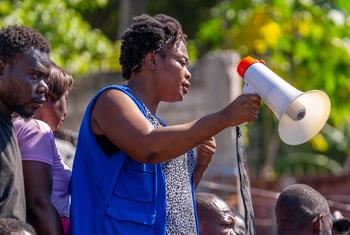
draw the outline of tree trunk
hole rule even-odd
[[[148,4],[148,0],[121,0],[120,3],[120,9],[119,24],[119,28],[118,30],[119,34],[119,38],[121,38],[121,36],[131,22],[133,17],[141,14],[145,12],[147,4]]]
[[[350,172],[350,154],[347,154],[347,158],[343,166],[342,172],[345,173]]]

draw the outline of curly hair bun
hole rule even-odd
[[[127,79],[129,79],[132,72],[137,71],[140,64],[147,53],[160,51],[165,48],[171,47],[181,41],[186,42],[186,35],[183,33],[181,24],[174,18],[163,14],[159,14],[153,17],[146,14],[141,15],[133,18],[133,22],[126,30],[121,38],[122,42],[120,54],[120,64],[122,67],[122,76]]]

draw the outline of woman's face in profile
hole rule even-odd
[[[157,78],[157,82],[158,90],[161,94],[160,96],[162,101],[171,102],[178,101],[182,101],[184,97],[188,92],[190,87],[190,80],[191,74],[188,70],[188,54],[187,49],[185,43],[181,41],[177,46],[175,45],[170,49],[165,50],[163,56],[158,55],[157,64],[157,71],[159,75]]]

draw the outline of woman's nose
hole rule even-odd
[[[190,79],[192,75],[188,69],[189,68],[185,67],[185,77],[188,81]]]

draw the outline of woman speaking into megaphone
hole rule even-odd
[[[161,101],[168,102],[182,101],[185,95],[189,92],[191,77],[188,67],[189,60],[186,45],[186,37],[178,21],[171,17],[164,15],[151,16],[143,15],[137,17],[124,33],[122,40],[120,61],[124,78],[129,81],[124,86],[114,85],[106,87],[97,93],[88,106],[80,129],[76,154],[74,160],[71,189],[72,195],[72,235],[107,234],[198,234],[194,200],[194,191],[215,152],[216,145],[213,136],[224,129],[242,123],[257,120],[260,104],[260,96],[253,94],[242,95],[222,110],[183,124],[168,126],[157,114],[158,105]],[[197,148],[197,155],[194,154],[193,148]]]

